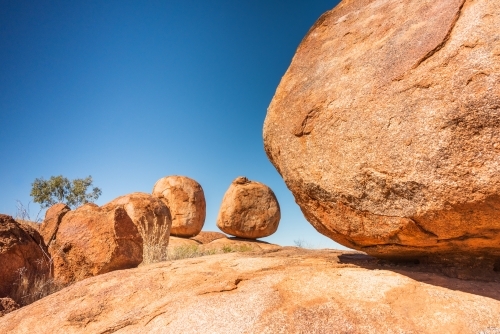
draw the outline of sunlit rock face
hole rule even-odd
[[[175,175],[160,178],[154,186],[152,191],[153,195],[161,199],[165,205],[169,208],[172,218],[172,225],[171,234],[180,237],[192,237],[198,235],[202,229],[204,225],[206,214],[206,203],[203,189],[198,182],[188,177]]]
[[[255,239],[270,236],[277,230],[281,216],[280,208],[275,195],[269,187],[259,182],[249,180],[245,177],[238,177],[230,185],[223,198],[217,219],[217,227],[227,234],[242,238]]]
[[[49,246],[49,251],[52,257],[54,280],[66,284],[82,280],[86,278],[103,274],[112,271],[135,267],[142,262],[143,254],[143,240],[136,226],[122,205],[107,205],[100,207],[91,203],[87,203],[73,211],[67,212],[59,223],[56,236]]]
[[[500,63],[500,3],[496,1],[469,1],[459,0],[425,1],[352,0],[341,2],[337,7],[321,16],[302,41],[268,108],[263,134],[266,153],[284,179],[307,219],[319,232],[346,246],[384,257],[453,258],[465,256],[498,258],[500,254]]]

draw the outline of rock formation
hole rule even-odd
[[[42,238],[36,230],[27,225],[20,224],[14,220],[11,216],[0,214],[0,297],[14,297],[17,281],[20,275],[21,270],[30,275],[41,277],[49,274],[50,268],[46,263],[47,259],[44,253],[48,253]],[[16,303],[21,303],[17,299]]]
[[[40,233],[42,236],[46,245],[49,246],[53,239],[55,239],[58,227],[64,215],[71,210],[66,204],[61,203],[57,203],[49,208],[46,212],[44,220],[41,225],[40,229]]]
[[[308,221],[321,233],[344,245],[378,256],[431,258],[491,257],[500,257],[500,47],[498,29],[500,25],[500,3],[496,1],[443,0],[434,2],[413,0],[395,1],[344,0],[337,7],[321,16],[302,41],[268,108],[263,134],[266,153],[284,179]]]
[[[143,261],[143,241],[136,226],[122,205],[100,207],[90,203],[84,205],[73,211],[66,212],[57,229],[56,237],[52,241],[49,249],[53,259],[54,277],[57,281],[66,284],[86,278],[116,270],[135,267]]]
[[[0,298],[0,317],[4,316],[6,314],[16,310],[20,308],[19,304],[16,303],[12,298],[6,297],[4,298]]]
[[[162,249],[166,250],[168,246],[172,223],[170,211],[160,199],[150,194],[138,192],[119,197],[103,206],[103,208],[123,207],[138,229],[143,239],[143,257],[145,263],[151,263],[163,260]]]
[[[229,238],[224,234],[217,232],[208,232],[202,231],[200,234],[192,238],[183,238],[171,236],[168,248],[169,252],[175,258],[177,253],[188,252],[191,250],[193,253],[204,254],[213,254],[235,252],[243,252],[276,249],[280,249],[282,246],[261,241],[234,237]]]
[[[152,233],[157,237],[162,236],[168,243],[171,227],[171,216],[168,209],[161,200],[149,194],[137,192],[122,196],[121,196],[103,206],[103,208],[109,208],[121,206],[125,209],[127,213],[139,230],[145,240],[151,237]]]
[[[218,232],[206,231],[202,231],[194,237],[190,238],[191,239],[196,241],[202,244],[206,244],[218,239],[227,239],[227,237],[225,234]]]
[[[203,190],[200,184],[194,180],[184,176],[168,176],[157,181],[153,188],[153,195],[159,197],[169,209],[172,217],[172,227],[171,234],[180,237],[189,237],[196,236],[202,229],[205,221],[206,211],[206,203]]]
[[[253,239],[265,237],[271,235],[277,230],[280,218],[280,210],[278,202],[272,190],[264,184],[254,181],[250,181],[245,177],[239,177],[234,180],[225,194],[221,205],[217,219],[217,227],[226,233],[237,237]]]
[[[288,247],[271,252],[223,254],[183,260],[164,262],[128,270],[116,271],[79,282],[28,306],[0,318],[0,327],[3,333],[185,333],[477,333],[494,334],[500,327],[500,283],[475,281],[463,281],[420,270],[418,266],[381,266],[365,255],[328,250],[313,251]]]

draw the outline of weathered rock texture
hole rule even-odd
[[[309,222],[321,233],[346,246],[379,256],[423,257],[435,254],[442,256],[500,256],[500,34],[500,2],[459,0],[427,1],[354,0],[341,2],[337,7],[323,15],[310,30],[300,45],[270,104],[264,126],[264,144],[268,156],[284,179]]]
[[[151,238],[155,239],[160,237],[165,239],[168,245],[168,237],[169,239],[172,224],[171,217],[169,210],[161,200],[154,196],[144,193],[137,192],[119,197],[103,206],[105,208],[111,208],[121,206],[125,209],[127,213],[139,230],[145,240]]]
[[[19,304],[16,303],[12,298],[6,297],[4,298],[0,298],[0,317],[15,310],[20,308]]]
[[[206,254],[211,254],[235,252],[242,252],[266,250],[276,249],[280,249],[281,246],[265,242],[258,240],[244,239],[232,237],[228,239],[224,234],[216,232],[201,232],[200,235],[205,234],[203,238],[180,238],[171,236],[168,248],[169,254],[174,254],[174,259],[176,253],[191,249],[193,253]]]
[[[46,245],[49,247],[53,239],[55,239],[59,225],[64,215],[71,210],[66,204],[61,203],[57,203],[49,208],[46,212],[44,221],[41,225],[40,229],[40,233],[42,236]]]
[[[40,234],[34,229],[27,225],[16,222],[11,216],[0,214],[0,297],[15,297],[16,284],[20,274],[21,269],[27,274],[40,277],[49,275],[50,267],[46,265],[47,259],[44,253],[48,254],[47,249]],[[21,301],[15,300],[19,303]]]
[[[225,194],[221,205],[217,219],[217,227],[226,233],[237,237],[254,239],[264,237],[271,235],[277,230],[280,219],[280,208],[277,200],[272,190],[264,184],[254,181],[250,181],[245,177],[239,177],[234,180]]]
[[[290,248],[285,248],[279,251],[254,253],[234,253],[161,263],[123,271],[117,271],[82,281],[42,300],[0,318],[0,327],[3,333],[215,333],[486,333],[491,334],[498,332],[500,325],[500,283],[458,280],[419,270],[419,266],[378,266],[365,255],[327,251],[309,251]]]
[[[172,222],[170,212],[164,203],[158,198],[150,194],[138,192],[119,197],[105,205],[104,208],[123,207],[138,229],[143,239],[143,258],[145,263],[150,263],[157,262],[162,260],[162,249],[166,249],[168,246]]]
[[[119,205],[100,207],[94,204],[85,204],[77,209],[66,213],[58,226],[56,237],[51,243],[49,249],[53,259],[54,277],[57,281],[66,284],[86,278],[116,270],[135,267],[143,261],[143,245],[142,238],[136,226],[123,207]]]
[[[227,237],[225,234],[218,232],[206,231],[202,231],[194,237],[190,238],[191,239],[196,241],[202,244],[210,243],[211,242],[218,239],[227,239]]]
[[[171,234],[180,237],[192,237],[197,235],[202,229],[205,221],[206,213],[206,203],[204,193],[200,184],[194,180],[184,176],[168,176],[157,181],[153,188],[153,195],[159,197],[166,205],[169,209],[172,217],[172,227]]]

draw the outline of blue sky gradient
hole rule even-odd
[[[337,244],[320,234],[306,221],[281,178],[265,155],[262,139],[262,127],[268,105],[302,38],[322,13],[334,7],[339,1],[217,1],[184,0],[180,1],[0,1],[0,155],[0,212],[15,215],[17,199],[27,205],[32,182],[36,178],[62,174],[71,179],[92,175],[94,182],[103,192],[97,203],[101,205],[121,195],[137,191],[150,192],[157,179],[169,175],[184,175],[194,178],[203,186],[207,201],[207,217],[204,230],[216,230],[215,221],[223,195],[234,178],[241,175],[269,185],[275,192],[282,208],[282,218],[278,232],[264,240],[284,245],[293,245],[295,240],[302,240],[313,246],[337,248]],[[39,206],[31,204],[31,215],[36,216]]]

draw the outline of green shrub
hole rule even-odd
[[[32,184],[32,189],[30,194],[33,198],[35,203],[39,203],[42,208],[47,208],[57,203],[64,203],[73,208],[75,208],[83,204],[97,200],[102,192],[99,188],[94,187],[91,192],[87,193],[87,189],[91,186],[93,181],[91,175],[83,179],[75,179],[71,181],[60,174],[59,176],[52,176],[49,180],[45,180],[42,178],[37,178]]]

